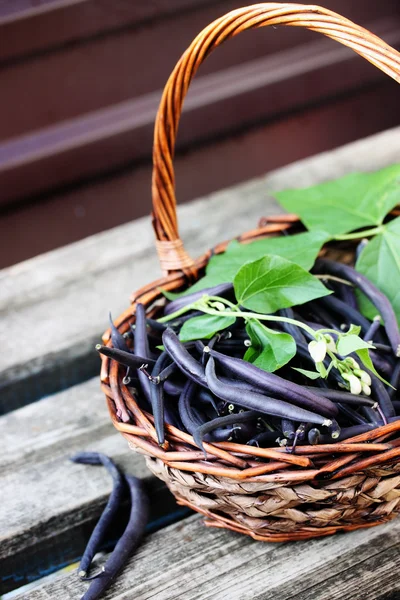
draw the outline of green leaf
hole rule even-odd
[[[318,231],[300,233],[292,236],[267,238],[246,244],[240,243],[235,240],[230,243],[224,253],[211,257],[206,269],[206,275],[185,291],[175,294],[168,293],[167,298],[173,299],[223,283],[232,282],[237,272],[245,263],[250,262],[269,254],[281,256],[308,270],[312,267],[319,252],[324,243],[330,238],[328,233]]]
[[[252,346],[248,348],[244,357],[245,360],[268,372],[273,372],[289,362],[296,353],[296,344],[292,336],[288,334],[275,331],[266,327],[255,319],[249,319],[246,326],[246,330],[250,338]]]
[[[368,349],[361,349],[356,351],[356,353],[359,358],[365,367],[368,369],[375,375],[384,383],[394,389],[392,385],[383,378],[380,375],[376,370],[373,364],[371,357],[370,357]]]
[[[333,236],[346,233],[364,227],[380,225],[387,214],[400,200],[400,164],[396,164],[372,173],[353,173],[344,177],[312,187],[294,190],[286,190],[274,194],[283,207],[290,212],[296,213],[310,231],[314,229],[324,230]]]
[[[218,332],[228,327],[234,323],[236,319],[235,317],[217,316],[205,314],[200,316],[191,318],[184,322],[179,334],[180,341],[184,342],[201,339],[210,339]]]
[[[321,375],[317,372],[307,370],[299,368],[292,367],[292,369],[297,371],[301,373],[303,375],[310,379],[315,380],[321,377]]]
[[[234,279],[234,288],[238,303],[250,310],[261,313],[270,314],[280,309],[298,305],[331,293],[318,279],[296,264],[278,256],[267,255],[260,259],[246,264],[239,270]]]
[[[348,334],[340,337],[337,344],[337,348],[338,354],[342,356],[346,356],[354,352],[364,349],[374,348],[375,347],[363,340],[357,335],[352,334]]]
[[[388,298],[392,305],[400,325],[400,217],[398,217],[385,226],[383,232],[372,239],[365,247],[361,253],[356,265],[356,269],[364,275],[382,291]],[[371,319],[379,312],[371,304],[366,298],[360,295],[360,308],[364,315]]]

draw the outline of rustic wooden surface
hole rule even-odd
[[[399,594],[392,599],[400,597],[400,583],[398,576],[400,561],[400,520],[375,528],[332,537],[287,544],[271,544],[256,542],[238,534],[205,528],[200,517],[194,516],[150,536],[129,563],[112,588],[104,596],[104,600],[119,600],[131,598],[143,600],[225,600],[229,598],[240,600],[340,600],[383,600],[386,593]],[[88,586],[78,581],[77,573],[71,573],[41,586],[36,590],[17,596],[18,600],[47,600],[51,598],[75,600],[81,597]]]
[[[110,491],[110,480],[104,469],[72,464],[67,457],[77,450],[90,449],[107,452],[128,471],[145,477],[152,499],[152,530],[163,529],[148,534],[145,543],[105,598],[204,599],[208,598],[324,600],[346,597],[351,600],[395,600],[400,594],[397,572],[400,562],[400,521],[371,529],[298,544],[262,544],[230,532],[206,529],[198,515],[185,519],[164,487],[145,470],[142,458],[128,450],[126,441],[112,428],[97,378],[82,381],[98,370],[99,360],[92,348],[107,324],[107,312],[110,307],[116,317],[127,305],[130,292],[160,275],[149,219],[142,219],[0,272],[0,312],[2,403],[0,430],[3,451],[0,457],[0,484],[2,503],[0,514],[0,572],[3,578],[1,593],[77,559]],[[266,176],[179,208],[182,237],[193,256],[215,243],[253,227],[261,215],[280,212],[270,193],[284,187],[309,185],[356,170],[372,170],[400,160],[400,127],[373,137],[286,167]],[[17,599],[79,598],[86,588],[74,574],[59,573],[55,578],[43,580],[35,590],[18,594]],[[43,398],[51,390],[58,393]],[[181,521],[165,527],[173,519]]]

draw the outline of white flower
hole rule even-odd
[[[321,363],[324,359],[326,355],[327,345],[325,340],[318,341],[314,340],[308,344],[308,349],[311,356],[315,363]]]
[[[327,334],[324,336],[327,344],[327,349],[332,352],[336,354],[337,350],[335,342],[332,336],[328,334]]]
[[[350,386],[350,393],[355,394],[353,395],[358,395],[361,393],[362,389],[362,385],[360,379],[359,379],[353,374],[343,373],[342,376],[349,384]]]
[[[362,390],[363,392],[366,396],[370,396],[371,394],[371,389],[368,384],[362,383]]]

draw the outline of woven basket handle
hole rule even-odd
[[[186,252],[178,232],[173,161],[175,143],[183,102],[191,81],[201,64],[214,48],[243,31],[271,25],[284,25],[302,27],[319,32],[349,47],[400,83],[400,54],[379,38],[368,31],[336,13],[318,6],[287,3],[261,3],[234,10],[216,20],[199,33],[180,59],[168,80],[164,90],[156,118],[154,135],[152,188],[153,206],[153,224],[157,240],[156,244],[162,270],[167,273],[174,271],[183,271],[190,278],[196,275],[195,263]]]

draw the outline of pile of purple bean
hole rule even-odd
[[[400,335],[394,312],[387,298],[370,282],[351,267],[328,260],[318,259],[313,272],[330,276],[324,282],[333,294],[293,308],[280,311],[280,315],[302,321],[313,329],[331,328],[343,333],[352,324],[362,327],[360,337],[373,342],[375,349],[370,352],[375,368],[394,388],[387,386],[371,372],[371,396],[352,394],[343,387],[343,380],[335,369],[331,370],[327,379],[310,380],[292,367],[315,371],[315,365],[308,349],[311,338],[304,330],[291,324],[268,322],[268,326],[291,334],[296,341],[297,353],[289,363],[274,373],[268,373],[242,359],[250,343],[243,318],[238,318],[234,325],[220,332],[211,339],[185,343],[179,342],[179,331],[186,320],[201,313],[190,312],[166,324],[147,318],[144,305],[137,305],[135,323],[124,337],[112,323],[112,347],[97,346],[98,351],[117,361],[126,368],[125,383],[136,390],[141,408],[153,414],[159,445],[165,442],[165,422],[192,435],[196,445],[204,450],[203,442],[231,441],[262,447],[281,445],[294,452],[297,444],[313,444],[337,442],[368,431],[399,418],[400,406],[396,390],[400,376]],[[186,296],[165,304],[164,315],[170,314],[205,294],[233,299],[232,284],[225,285]],[[359,311],[355,291],[356,287],[362,291],[375,306],[381,320],[368,321]],[[117,415],[123,422],[131,419],[130,412],[118,410]],[[338,280],[346,280],[351,286]]]

